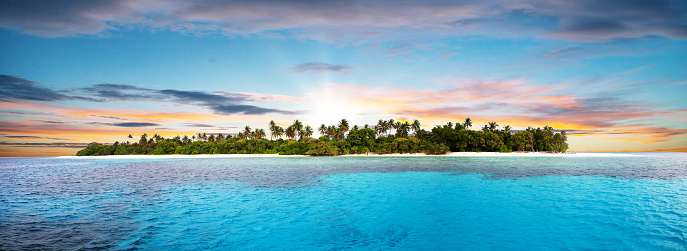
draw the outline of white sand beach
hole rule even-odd
[[[352,154],[336,156],[337,157],[619,157],[642,156],[637,154],[627,153],[551,153],[529,152],[514,152],[510,153],[490,152],[453,152],[443,155],[427,155],[423,153],[405,154],[373,154]],[[306,155],[289,155],[267,154],[204,154],[200,155],[119,155],[97,156],[60,156],[55,158],[80,159],[185,159],[232,158],[282,158],[305,157],[311,157]]]
[[[641,156],[641,155],[625,153],[552,153],[530,152],[513,152],[509,153],[491,152],[453,152],[443,155],[427,155],[423,153],[405,154],[371,154],[367,155],[363,154],[355,154],[343,155],[340,157],[360,157],[364,156],[377,157],[425,157],[429,156],[452,157],[614,157],[637,156]]]
[[[60,156],[55,158],[63,158],[86,159],[187,159],[192,158],[196,159],[221,158],[273,158],[296,157],[309,157],[305,155],[289,155],[267,154],[210,154],[188,155],[179,155],[175,154],[173,155],[118,155],[96,156]]]

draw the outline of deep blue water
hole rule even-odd
[[[368,250],[561,250],[687,250],[687,154],[666,153],[629,157],[525,158],[375,157],[199,159],[149,160],[60,159],[52,158],[0,158],[0,250],[29,249],[148,249],[167,250],[190,249],[251,250],[334,250],[345,249]]]

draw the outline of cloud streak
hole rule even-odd
[[[301,73],[299,74],[308,73],[314,73],[318,74],[325,73],[334,73],[351,74],[347,71],[353,70],[354,68],[343,65],[330,64],[326,63],[318,62],[311,62],[307,63],[300,64],[291,68],[290,71],[294,73]]]
[[[391,37],[413,34],[417,36],[455,36],[497,34],[508,36],[548,36],[559,39],[596,41],[617,38],[637,38],[652,35],[656,35],[679,39],[687,39],[687,26],[684,22],[687,4],[679,0],[651,0],[565,1],[560,0],[494,1],[418,1],[398,2],[376,1],[223,1],[201,0],[190,3],[183,1],[135,1],[127,0],[99,2],[85,1],[38,0],[34,1],[0,1],[0,27],[18,30],[27,34],[54,37],[88,34],[105,35],[110,31],[132,27],[142,27],[153,31],[161,29],[183,33],[200,34],[212,33],[232,36],[241,35],[288,36],[326,41],[354,41],[359,39],[391,41]]]
[[[161,125],[157,123],[143,122],[127,122],[125,123],[114,123],[110,125],[121,127],[145,127],[156,126]]]
[[[270,97],[263,95],[253,98],[249,93],[211,93],[200,91],[191,91],[168,89],[161,90],[148,88],[144,88],[131,85],[111,84],[99,84],[75,90],[56,90],[44,87],[38,83],[21,78],[5,75],[0,75],[0,102],[7,102],[35,101],[42,102],[58,102],[72,100],[82,100],[94,102],[137,101],[170,102],[199,106],[209,109],[218,114],[229,115],[260,115],[272,113],[288,115],[298,114],[301,112],[269,108],[244,104],[249,101],[270,99]],[[124,126],[135,123],[119,123]]]
[[[0,145],[4,146],[17,147],[47,147],[52,148],[56,147],[63,148],[78,148],[76,149],[84,148],[89,144],[85,143],[18,143],[4,142],[0,142]]]
[[[637,141],[647,143],[665,142],[674,137],[687,135],[687,129],[665,127],[654,124],[637,122],[654,120],[668,116],[687,116],[687,110],[675,110],[659,111],[654,105],[633,101],[631,97],[609,92],[599,92],[582,95],[572,87],[563,85],[549,86],[536,85],[522,80],[506,80],[504,81],[461,81],[452,83],[444,90],[425,90],[413,88],[379,88],[351,85],[329,84],[325,89],[352,104],[364,104],[367,109],[374,109],[395,118],[408,117],[432,122],[461,121],[468,117],[479,123],[485,123],[489,121],[503,121],[518,127],[550,125],[557,129],[575,130],[577,135],[619,135],[618,141]],[[327,93],[314,92],[311,96],[321,96]]]
[[[21,78],[7,75],[0,75],[0,102],[16,102],[25,100],[28,101],[57,101],[74,100],[76,99],[94,101],[93,99],[75,96],[66,95],[59,91],[43,87],[41,84]]]

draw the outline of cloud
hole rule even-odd
[[[249,99],[245,94],[228,93],[218,94],[214,94],[198,91],[189,91],[169,90],[160,90],[159,93],[169,95],[174,97],[174,102],[194,104],[211,109],[219,114],[233,114],[256,115],[261,115],[270,113],[289,114],[296,114],[299,112],[288,111],[277,109],[264,108],[252,105],[246,105],[240,104]]]
[[[663,121],[661,117],[687,117],[687,109],[667,110],[659,106],[639,101],[633,96],[616,90],[600,91],[569,84],[541,85],[520,79],[494,81],[468,80],[446,82],[442,89],[437,90],[402,87],[371,87],[355,85],[329,84],[318,88],[311,96],[318,97],[330,94],[345,101],[347,108],[362,104],[368,112],[375,110],[382,116],[401,117],[442,124],[448,121],[460,121],[468,117],[479,123],[490,121],[502,121],[516,127],[539,126],[549,125],[557,129],[576,130],[576,134],[595,135],[619,135],[621,141],[639,141],[647,143],[663,142],[677,136],[687,135],[687,130],[678,126],[663,126],[645,121]]]
[[[440,60],[445,60],[457,55],[459,55],[458,54],[454,52],[444,51],[442,52],[440,52],[440,54],[438,58]]]
[[[563,33],[578,34],[583,34],[596,35],[601,34],[616,33],[621,32],[626,30],[626,27],[622,23],[611,20],[586,20],[580,23],[576,23],[570,26],[566,27],[562,30]]]
[[[184,123],[184,126],[193,127],[215,127],[215,126],[207,124],[190,123],[186,123],[185,125]]]
[[[664,152],[687,152],[687,148],[684,148],[679,147],[675,148],[668,148],[658,149],[655,151]]]
[[[43,87],[39,84],[25,79],[6,75],[0,75],[0,101],[5,102],[15,102],[24,100],[33,101],[61,101],[74,99],[74,97],[62,94],[60,92],[47,88]]]
[[[579,1],[545,0],[510,1],[506,0],[486,1],[471,0],[465,1],[412,1],[400,2],[378,1],[225,1],[201,0],[192,2],[152,0],[148,1],[117,0],[96,2],[80,0],[72,1],[57,0],[13,1],[0,1],[0,26],[29,34],[52,37],[83,35],[105,35],[109,32],[123,29],[142,28],[152,31],[165,30],[183,33],[204,35],[210,33],[234,36],[260,35],[264,37],[291,37],[320,40],[327,42],[344,41],[348,43],[357,43],[361,40],[374,41],[391,41],[397,38],[486,35],[493,36],[549,36],[562,39],[594,41],[655,35],[687,40],[687,30],[685,22],[687,3],[681,0],[613,0],[601,1],[585,0]]]
[[[207,105],[216,112],[223,114],[233,114],[256,115],[260,115],[270,113],[277,113],[281,114],[290,115],[298,114],[301,112],[289,111],[274,109],[264,108],[251,105],[215,105],[209,104],[211,105]]]
[[[627,45],[616,45],[596,44],[590,45],[584,45],[568,46],[552,49],[544,53],[542,57],[549,59],[560,59],[583,58],[595,58],[619,55],[630,53],[636,54],[648,51],[648,50],[644,48],[625,46]]]
[[[161,124],[146,122],[128,122],[124,123],[114,123],[110,125],[121,127],[142,127],[157,126]]]
[[[101,101],[106,101],[115,100],[119,101],[128,100],[151,99],[155,98],[159,99],[163,98],[154,94],[153,90],[130,85],[112,84],[97,84],[92,86],[80,89],[96,97]]]
[[[9,135],[5,136],[0,136],[4,138],[15,139],[29,139],[31,140],[38,139],[59,140],[67,140],[69,139],[57,138],[50,137],[32,136],[14,135]]]
[[[39,83],[16,77],[4,75],[0,75],[0,102],[36,101],[51,102],[70,100],[82,100],[94,102],[131,101],[172,102],[179,104],[185,104],[203,107],[212,110],[216,113],[225,115],[230,114],[261,115],[270,113],[287,114],[298,114],[299,112],[268,108],[243,104],[249,101],[288,101],[287,96],[243,93],[232,93],[224,92],[210,93],[202,91],[191,91],[168,89],[161,90],[130,85],[112,84],[99,84],[74,90],[63,90],[59,91],[41,86]],[[123,119],[122,117],[108,116],[101,116],[106,118]],[[125,126],[132,123],[119,123]]]
[[[381,56],[396,56],[410,53],[415,51],[429,48],[432,44],[420,41],[412,40],[410,41],[398,41],[391,43],[388,47],[384,48],[385,52]]]
[[[198,102],[205,103],[232,103],[245,101],[246,100],[240,97],[235,97],[222,95],[212,94],[200,91],[184,91],[167,89],[158,91],[159,93],[164,95],[168,95],[176,99],[177,102],[184,103],[194,103]]]
[[[353,70],[353,68],[343,65],[330,64],[326,63],[318,62],[312,62],[308,63],[305,63],[292,67],[290,71],[294,73],[338,73],[349,74],[348,70]]]
[[[62,121],[57,121],[45,120],[41,120],[41,122],[51,124],[61,124],[65,122]]]
[[[86,143],[18,143],[4,142],[0,142],[0,145],[6,146],[17,147],[47,147],[74,148],[84,148],[89,145]]]

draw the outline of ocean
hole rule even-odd
[[[213,249],[221,250],[562,250],[687,250],[687,153],[641,153],[636,156],[559,158],[555,157],[348,157],[161,159],[106,159],[0,158],[0,250],[38,249],[51,250],[99,249],[121,250],[128,249],[179,250]]]

